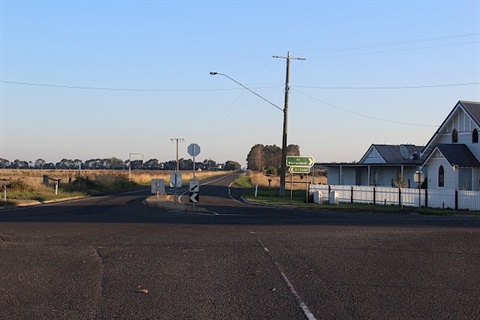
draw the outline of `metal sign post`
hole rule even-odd
[[[198,144],[194,143],[193,143],[188,146],[187,150],[189,154],[189,155],[193,157],[193,179],[195,179],[195,158],[200,152],[200,147]]]
[[[424,180],[424,173],[421,171],[416,171],[414,175],[414,182],[417,183],[419,192],[418,196],[419,200],[419,202],[418,206],[420,209],[421,205],[421,185]]]
[[[306,181],[306,203],[308,203],[308,174],[310,173],[311,169],[314,164],[314,157],[288,156],[286,160],[286,165],[289,166],[289,171],[291,174],[291,199],[290,203],[292,203],[293,194],[293,174],[298,173],[302,174],[305,173],[307,174]]]

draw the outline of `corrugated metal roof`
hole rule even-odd
[[[423,160],[419,157],[424,147],[423,146],[407,145],[409,144],[401,145],[389,145],[375,144],[372,146],[376,149],[387,164],[421,164]],[[403,157],[401,149],[404,148],[410,157]]]
[[[480,103],[478,102],[466,101],[460,100],[462,101],[458,101],[464,106],[465,109],[470,115],[477,124],[478,125],[480,125]]]
[[[452,166],[467,167],[480,167],[480,163],[470,150],[465,144],[439,144],[435,147],[443,154],[447,160]]]

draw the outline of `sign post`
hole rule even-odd
[[[193,143],[188,146],[187,150],[189,154],[189,155],[193,157],[193,178],[195,178],[195,158],[200,152],[200,147],[198,144],[194,143]]]
[[[418,206],[420,209],[421,205],[421,184],[423,183],[424,179],[424,173],[421,171],[416,171],[414,175],[414,182],[417,183],[419,192],[418,196],[419,200],[419,204]]]
[[[306,196],[306,202],[308,202],[308,175],[311,170],[311,168],[314,164],[314,158],[309,156],[287,156],[286,161],[286,165],[289,166],[289,171],[291,174],[291,197],[290,201],[292,204],[293,196],[293,174],[296,173],[302,174],[307,173]]]

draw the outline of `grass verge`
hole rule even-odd
[[[342,203],[335,205],[327,203],[318,204],[306,202],[306,194],[305,190],[286,190],[284,198],[278,195],[280,189],[274,188],[269,189],[264,187],[257,189],[257,194],[255,197],[255,188],[251,186],[245,190],[244,197],[247,201],[254,203],[270,205],[290,205],[304,209],[317,210],[323,210],[343,212],[363,212],[389,214],[411,214],[434,215],[448,215],[463,214],[480,215],[480,212],[475,211],[446,209],[407,207],[391,206],[367,204],[358,204]]]

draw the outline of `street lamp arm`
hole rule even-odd
[[[214,76],[215,75],[220,75],[225,77],[229,79],[242,87],[252,93],[258,97],[271,105],[281,111],[284,112],[284,109],[281,108],[276,105],[265,98],[258,94],[254,91],[229,76],[225,74],[217,72],[210,72],[210,75]]]

